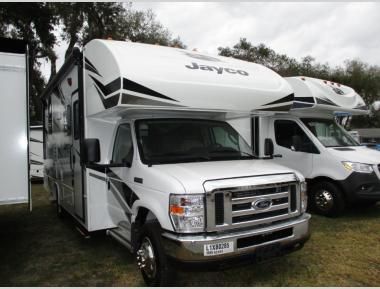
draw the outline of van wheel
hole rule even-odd
[[[344,211],[345,205],[345,201],[341,189],[335,184],[331,182],[325,181],[320,182],[311,187],[310,205],[311,209],[316,213],[322,215],[330,217],[335,217],[340,215]]]
[[[161,240],[161,228],[158,222],[149,222],[143,225],[140,235],[138,249],[136,253],[137,263],[145,282],[149,286],[170,286],[175,280],[175,271],[164,252],[164,249]]]

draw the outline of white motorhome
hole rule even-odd
[[[253,126],[252,137],[262,140],[260,147],[264,147],[264,140],[269,139],[274,145],[274,153],[273,158],[275,162],[292,168],[301,172],[305,177],[308,183],[309,207],[319,214],[330,216],[339,215],[347,205],[355,203],[371,204],[380,200],[380,152],[360,145],[352,136],[333,120],[335,115],[349,114],[353,115],[368,114],[364,101],[352,88],[329,81],[306,77],[291,77],[286,79],[293,88],[295,95],[293,106],[289,113],[256,117],[252,119]],[[263,155],[262,149],[258,155]]]
[[[1,85],[0,99],[2,103],[0,106],[0,133],[1,137],[0,146],[0,158],[1,164],[5,167],[1,170],[0,179],[0,205],[9,204],[29,203],[31,209],[30,194],[29,171],[28,128],[28,113],[29,109],[28,104],[28,51],[27,44],[20,40],[16,40],[0,38],[0,87]]]
[[[30,140],[29,144],[30,148],[30,176],[32,181],[38,181],[43,179],[43,161],[44,163],[43,156],[43,129],[42,125],[31,125],[30,128],[29,138]]]
[[[138,265],[148,285],[162,285],[174,280],[172,261],[195,264],[212,262],[216,265],[233,259],[252,258],[257,259],[280,255],[301,248],[309,236],[308,224],[310,215],[306,213],[306,188],[303,176],[296,171],[267,161],[253,159],[250,146],[226,121],[242,115],[248,117],[258,111],[275,111],[290,108],[292,101],[288,99],[293,92],[289,84],[277,74],[263,66],[218,56],[213,57],[181,49],[110,40],[93,40],[86,45],[82,52],[76,49],[43,93],[44,108],[45,185],[57,199],[58,211],[65,209],[89,232],[103,230],[137,255]]]

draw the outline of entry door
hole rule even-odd
[[[291,168],[297,170],[306,177],[309,177],[312,172],[313,162],[313,155],[319,151],[317,149],[300,125],[296,121],[285,119],[274,119],[271,124],[273,136],[272,137],[274,141],[274,153],[276,162]]]
[[[74,201],[74,212],[78,217],[83,219],[84,215],[83,203],[83,197],[82,174],[83,174],[81,165],[80,146],[80,136],[81,132],[80,119],[80,113],[78,97],[78,93],[75,93],[72,97],[72,106],[73,125],[72,134],[73,141],[71,157],[72,166],[71,164],[73,179]]]

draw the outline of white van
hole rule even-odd
[[[138,264],[147,285],[164,285],[174,280],[172,261],[194,264],[212,263],[216,266],[237,259],[260,259],[281,255],[301,248],[309,236],[308,226],[310,215],[306,213],[306,189],[303,175],[294,170],[265,160],[255,160],[247,143],[227,121],[243,115],[249,117],[259,111],[277,111],[293,105],[288,99],[293,92],[291,87],[283,78],[263,66],[218,56],[213,57],[181,49],[118,41],[93,40],[86,45],[82,52],[76,50],[48,86],[43,96],[44,108],[45,186],[57,199],[57,209],[68,211],[87,232],[103,230],[137,255]]]
[[[310,208],[321,215],[332,216],[339,215],[348,204],[372,204],[380,200],[380,152],[360,145],[356,140],[335,121],[334,115],[345,113],[356,115],[368,113],[363,100],[352,88],[329,81],[305,77],[291,77],[286,79],[294,89],[295,99],[293,106],[289,113],[256,117],[251,120],[257,129],[253,125],[252,134],[253,138],[262,140],[261,147],[263,147],[265,138],[274,143],[274,153],[273,158],[275,162],[292,168],[301,172],[305,177],[308,183],[309,203]]]

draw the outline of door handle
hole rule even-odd
[[[273,157],[276,158],[282,158],[282,154],[274,154]]]

